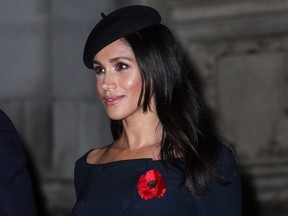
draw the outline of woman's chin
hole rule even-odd
[[[123,118],[123,116],[118,114],[114,114],[108,113],[107,114],[109,118],[109,119],[114,120],[122,120]]]

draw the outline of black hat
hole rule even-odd
[[[102,13],[103,19],[99,21],[90,33],[85,45],[83,57],[84,63],[88,68],[92,69],[93,67],[92,61],[95,55],[102,49],[109,44],[118,39],[146,28],[161,23],[161,17],[159,13],[154,9],[147,6],[134,5],[121,8],[112,12],[106,16]]]

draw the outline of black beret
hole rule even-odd
[[[107,15],[107,16],[102,13],[103,19],[99,21],[96,25],[92,30],[89,35],[85,45],[83,57],[84,63],[88,68],[93,69],[93,59],[96,54],[102,49],[109,44],[118,39],[146,28],[161,23],[161,17],[159,13],[154,9],[150,7],[146,6],[138,5],[133,5],[131,6],[127,6],[116,10]]]

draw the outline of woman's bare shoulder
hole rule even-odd
[[[87,157],[87,163],[92,164],[97,164],[102,163],[102,161],[104,157],[107,153],[107,152],[111,145],[107,145],[109,146],[105,146],[92,149],[89,153]]]

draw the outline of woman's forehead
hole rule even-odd
[[[130,45],[125,38],[120,38],[122,39],[118,39],[109,44],[102,49],[95,55],[93,60],[94,62],[100,60],[98,59],[103,59],[103,58],[107,60],[112,59],[110,60],[119,58],[128,60],[133,61],[134,61],[135,57],[134,53]]]

